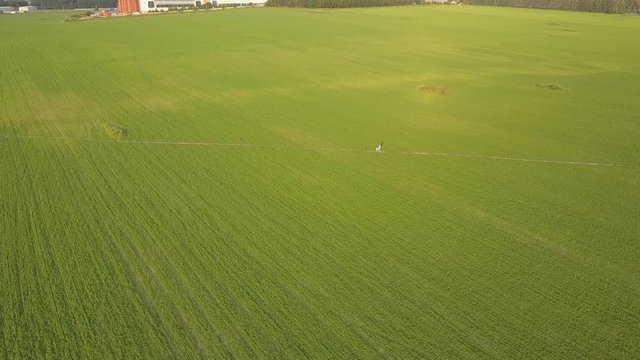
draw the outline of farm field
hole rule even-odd
[[[328,11],[262,8],[113,19],[105,21],[65,22],[63,12],[0,17],[0,359],[54,358],[300,359],[517,358],[631,359],[640,357],[640,70],[640,17],[498,8],[425,6]],[[383,140],[384,153],[372,151]]]

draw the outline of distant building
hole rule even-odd
[[[266,3],[266,0],[252,0],[254,1],[248,0],[217,0],[217,4],[220,6],[225,6],[223,5],[232,6],[234,5],[243,6],[262,5]]]
[[[37,10],[37,7],[35,6],[20,6],[18,9],[19,12],[21,13],[33,11]]]
[[[15,12],[15,8],[14,7],[4,6],[0,6],[0,13],[6,13]]]
[[[121,14],[129,14],[136,13],[140,12],[140,0],[118,0],[118,13]]]
[[[130,14],[153,11],[165,11],[171,8],[186,8],[203,6],[206,2],[202,0],[118,0],[118,14]]]
[[[180,8],[199,7],[205,4],[205,1],[199,0],[153,0],[149,1],[141,0],[140,3],[141,11],[146,12],[154,10],[158,10],[160,11],[167,10],[170,8]]]
[[[265,4],[266,0],[255,0],[251,2],[246,0],[118,0],[118,14],[126,14],[143,13],[153,11],[166,11],[170,9],[181,8],[189,8],[205,6],[206,4],[210,4],[215,7],[216,6],[228,4],[241,5]]]

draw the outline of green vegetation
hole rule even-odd
[[[38,7],[38,9],[74,9],[97,8],[112,8],[117,7],[117,0],[31,0],[30,4]]]
[[[585,12],[596,12],[620,14],[627,13],[640,13],[640,0],[464,0],[463,2],[467,4],[478,5],[501,6],[528,8],[563,10]]]
[[[324,10],[262,8],[122,18],[103,21],[64,22],[64,13],[0,17],[0,358],[56,358],[296,358],[518,358],[633,359],[640,355],[640,117],[640,46],[640,17],[463,6]],[[371,151],[383,139],[385,154]],[[567,161],[622,165],[592,166]]]
[[[27,0],[23,1],[9,0],[11,1],[0,0],[0,6],[7,6],[14,7],[25,6],[29,4]]]
[[[387,6],[412,5],[419,3],[423,4],[425,0],[268,0],[266,3],[267,6],[278,7],[292,7],[315,8],[341,8],[364,7]]]

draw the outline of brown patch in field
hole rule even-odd
[[[419,86],[417,89],[418,92],[424,93],[430,95],[449,95],[449,93],[446,89],[437,87],[429,86]]]
[[[542,89],[550,91],[568,91],[568,89],[567,88],[557,84],[546,84],[536,83],[535,86]]]
[[[120,140],[124,138],[128,135],[128,129],[117,125],[111,124],[106,124],[104,125],[103,126],[104,132],[107,137],[113,140]]]

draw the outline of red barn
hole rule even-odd
[[[140,12],[140,5],[138,0],[118,0],[118,13],[121,14],[130,14],[136,12]]]

